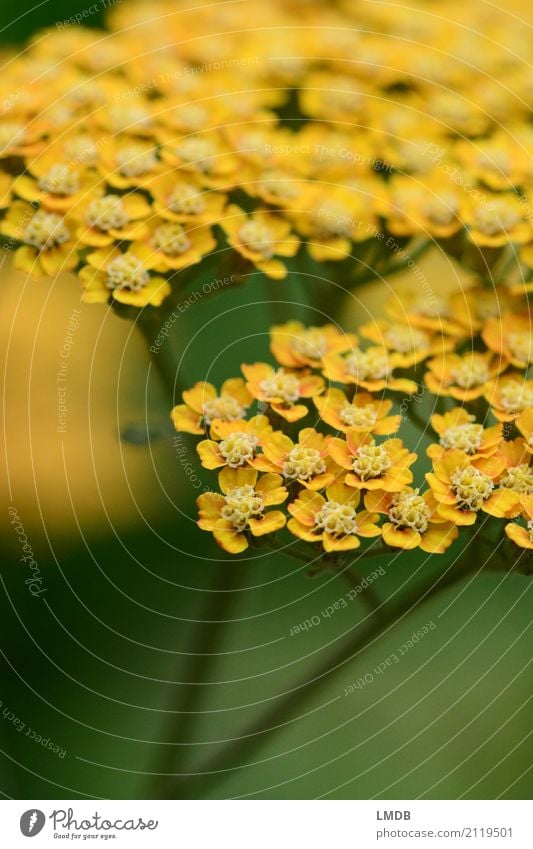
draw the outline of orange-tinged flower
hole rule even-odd
[[[426,477],[434,497],[439,503],[438,512],[443,518],[460,526],[474,524],[480,510],[498,518],[509,518],[517,514],[516,500],[511,492],[501,489],[495,489],[495,482],[505,468],[505,459],[501,454],[473,459],[459,449],[452,449],[433,463],[433,472],[427,473]]]
[[[209,225],[186,224],[163,219],[153,218],[148,225],[146,238],[136,245],[136,254],[150,267],[161,273],[182,269],[201,262],[204,256],[213,251],[217,244]]]
[[[223,193],[201,187],[191,174],[184,178],[179,172],[170,174],[166,173],[155,179],[150,184],[150,191],[154,198],[153,208],[161,217],[179,223],[188,222],[208,224],[218,222],[222,217],[227,200],[227,196]]]
[[[424,377],[428,389],[435,395],[448,396],[464,402],[471,401],[484,395],[487,391],[493,378],[497,375],[506,367],[506,363],[494,356],[492,352],[475,352],[470,351],[463,355],[448,353],[440,357],[429,360],[427,364],[429,368]]]
[[[500,318],[505,312],[520,305],[523,301],[501,286],[489,289],[485,286],[474,286],[470,288],[463,288],[450,297],[450,304],[457,321],[464,326],[466,332],[471,336],[476,335],[488,320]]]
[[[158,307],[171,292],[171,286],[164,278],[150,275],[150,267],[135,252],[135,245],[123,254],[117,249],[100,249],[90,254],[87,258],[89,264],[82,268],[79,275],[83,285],[82,301],[93,303],[105,303],[111,298],[123,304],[139,307],[150,305]]]
[[[61,271],[74,269],[78,263],[78,253],[73,237],[74,225],[61,215],[38,209],[23,201],[14,201],[0,225],[0,232],[17,242],[22,242],[22,246],[16,250],[14,260],[15,267],[25,271],[33,277],[38,278],[48,275],[54,275]]]
[[[524,439],[524,448],[528,453],[533,453],[533,408],[528,408],[515,420],[515,424],[518,430]]]
[[[198,525],[203,530],[212,532],[217,543],[226,551],[233,554],[240,553],[249,547],[249,535],[259,537],[280,530],[286,523],[285,513],[277,510],[266,510],[267,507],[282,504],[286,499],[288,494],[280,476],[275,474],[267,474],[260,477],[255,469],[234,469],[226,467],[219,474],[219,486],[222,494],[211,492],[204,493],[196,500],[199,511]]]
[[[223,383],[219,394],[214,386],[210,383],[202,381],[198,382],[190,389],[182,393],[183,404],[174,407],[171,414],[173,422],[177,431],[201,435],[211,428],[215,439],[222,438],[225,434],[225,430],[219,430],[221,423],[234,423],[240,429],[244,429],[244,420],[253,399],[246,387],[245,382],[242,378],[230,378]]]
[[[357,392],[351,403],[343,390],[333,387],[327,390],[323,395],[314,398],[314,402],[318,410],[321,419],[336,430],[346,433],[350,429],[378,435],[389,435],[398,431],[401,423],[401,415],[387,416],[393,404],[389,399],[376,399],[368,392]]]
[[[247,382],[247,387],[251,395],[259,401],[269,405],[279,415],[290,422],[298,421],[308,413],[307,405],[298,403],[302,398],[309,398],[321,394],[324,390],[324,380],[319,376],[313,375],[307,371],[290,371],[283,368],[276,369],[269,364],[261,363],[257,363],[250,365],[243,365],[242,370]]]
[[[526,528],[515,522],[510,523],[505,526],[505,532],[508,538],[512,540],[516,545],[524,549],[533,550],[533,495],[523,499],[523,516],[526,522]]]
[[[514,421],[523,413],[529,409],[533,408],[533,380],[527,380],[521,372],[509,372],[490,382],[486,389],[485,397],[490,405],[493,414],[499,421],[506,422]]]
[[[347,471],[344,481],[348,486],[362,489],[398,492],[413,481],[413,476],[409,467],[417,460],[417,455],[408,451],[400,438],[388,439],[378,444],[366,433],[349,428],[344,439],[334,437],[329,442],[328,449],[330,455],[339,466]]]
[[[396,355],[396,362],[399,367],[408,368],[415,365],[430,356],[435,356],[453,350],[455,343],[454,338],[444,336],[407,324],[399,322],[392,322],[382,319],[378,319],[363,325],[359,328],[361,335],[378,345],[384,347]]]
[[[300,432],[296,443],[286,435],[280,432],[274,433],[271,438],[266,441],[263,450],[268,463],[261,470],[279,472],[287,483],[296,481],[301,485],[310,490],[319,490],[331,485],[341,471],[328,453],[328,445],[331,437],[322,435],[312,428],[304,428]],[[260,464],[263,458],[259,458]]]
[[[440,437],[439,444],[433,444],[428,447],[427,454],[431,459],[440,459],[448,450],[459,449],[472,458],[491,456],[499,450],[503,440],[503,430],[501,424],[486,428],[481,424],[477,423],[474,415],[468,413],[464,407],[455,407],[442,415],[437,413],[431,416],[431,426]]]
[[[488,348],[510,362],[515,368],[526,369],[533,360],[533,332],[530,318],[524,315],[508,313],[500,318],[492,318],[487,320],[482,332],[482,338]]]
[[[498,480],[498,486],[514,494],[516,504],[521,506],[525,497],[533,496],[533,471],[531,451],[526,444],[524,439],[519,438],[514,440],[504,442],[501,447],[501,452],[505,460],[506,466]]]
[[[298,238],[291,233],[291,226],[286,220],[268,211],[260,210],[247,215],[240,207],[233,204],[227,207],[225,218],[219,222],[226,235],[229,244],[244,257],[252,262],[255,266],[269,277],[276,279],[284,279],[287,275],[287,267],[275,256],[292,257],[297,253],[300,243]]]
[[[419,547],[428,553],[444,553],[458,536],[458,530],[454,523],[448,522],[439,515],[437,502],[429,490],[419,495],[419,490],[406,487],[395,493],[378,491],[370,491],[365,496],[365,507],[371,512],[383,513],[387,515],[387,521],[382,527],[383,540],[389,546],[408,550]]]
[[[386,389],[410,393],[416,392],[417,384],[410,379],[394,377],[393,370],[400,366],[398,355],[389,353],[386,348],[378,346],[372,346],[364,350],[360,348],[354,348],[345,356],[334,354],[324,356],[324,367],[323,374],[331,381],[346,384],[355,384],[371,392],[378,392]]]
[[[147,229],[144,222],[151,213],[150,205],[140,193],[130,193],[122,196],[113,193],[107,194],[101,193],[97,196],[90,196],[85,204],[76,208],[76,217],[82,220],[77,230],[76,235],[81,244],[96,248],[107,247],[118,241],[133,241],[144,236]]]
[[[305,327],[300,321],[290,321],[281,325],[274,325],[270,332],[270,348],[275,358],[281,365],[289,368],[310,367],[319,367],[325,355],[333,353],[342,353],[348,350],[356,344],[357,340],[354,334],[345,333],[332,324],[328,324],[318,327]]]
[[[377,525],[378,515],[370,513],[366,510],[356,513],[361,497],[360,492],[339,482],[335,482],[326,489],[325,497],[316,491],[306,490],[302,491],[297,500],[287,506],[292,517],[287,524],[288,529],[296,536],[308,542],[321,543],[326,553],[356,549],[361,545],[359,537],[377,537],[381,532]]]
[[[264,468],[264,456],[258,453],[260,448],[264,451],[265,443],[271,439],[273,430],[267,417],[263,415],[257,415],[248,420],[224,421],[217,418],[211,426],[211,435],[214,439],[204,440],[198,444],[197,449],[202,465],[206,468],[213,469],[229,466],[231,468],[239,468],[247,466],[251,466],[262,471],[275,471],[268,462]]]

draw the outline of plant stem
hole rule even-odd
[[[474,568],[469,545],[468,558],[462,557],[460,561],[451,566],[446,574],[432,583],[417,587],[401,600],[382,606],[381,615],[374,614],[357,629],[356,633],[340,647],[335,655],[322,661],[316,670],[280,698],[233,740],[225,745],[208,760],[198,772],[184,776],[168,775],[170,785],[167,789],[167,798],[206,798],[206,794],[228,771],[246,767],[251,755],[264,744],[266,735],[282,725],[286,726],[311,698],[315,698],[320,690],[330,681],[333,675],[388,628],[394,626],[407,612],[411,613],[426,601],[464,578],[466,573],[464,564],[469,562],[470,570]]]
[[[172,703],[168,709],[170,714],[164,738],[168,745],[163,746],[156,764],[154,783],[151,798],[168,798],[167,793],[169,788],[163,777],[177,768],[182,762],[182,751],[187,757],[187,748],[195,745],[192,734],[206,686],[213,685],[212,674],[221,645],[224,630],[236,597],[234,592],[240,572],[236,563],[228,563],[219,565],[215,585],[209,588],[207,601],[203,619],[192,625],[192,645],[189,653],[186,657],[183,672],[184,682],[173,684],[173,696]]]
[[[155,346],[155,341],[165,321],[165,316],[148,307],[140,313],[135,323],[144,340],[150,357],[150,361],[167,391],[171,407],[175,404],[177,397],[181,396],[182,388],[176,356],[172,348],[170,338],[166,337],[160,346]]]

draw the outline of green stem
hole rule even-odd
[[[181,397],[182,386],[176,356],[171,344],[170,336],[166,336],[160,345],[155,344],[168,316],[147,306],[139,315],[135,323],[146,345],[150,358],[151,364],[159,376],[168,394],[171,406],[175,405],[177,397]]]
[[[208,760],[198,772],[185,776],[167,775],[170,780],[166,798],[204,798],[214,785],[229,771],[246,767],[250,758],[264,743],[270,732],[293,721],[308,701],[315,697],[339,670],[385,631],[431,598],[463,579],[467,573],[463,564],[468,564],[470,570],[474,569],[473,559],[468,546],[468,558],[462,557],[460,561],[449,568],[448,572],[437,581],[419,586],[401,599],[382,606],[381,615],[373,614],[358,627],[355,634],[337,650],[334,656],[324,659],[311,675],[307,675],[288,692],[283,695],[234,739],[225,745]]]
[[[215,686],[212,675],[221,646],[224,631],[236,598],[234,591],[240,574],[237,563],[230,562],[219,565],[215,586],[209,588],[207,601],[203,619],[192,625],[192,645],[185,659],[185,667],[182,674],[184,678],[183,682],[173,684],[172,702],[168,709],[170,714],[168,724],[163,736],[167,745],[161,747],[161,753],[155,765],[154,782],[150,798],[168,798],[168,782],[164,781],[164,776],[183,766],[183,761],[187,756],[187,748],[194,747],[194,727],[199,714],[206,686]]]

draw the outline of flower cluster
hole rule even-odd
[[[484,318],[472,332],[473,316],[463,311],[462,324],[423,325],[420,303],[401,321],[384,319],[360,328],[363,340],[330,324],[308,328],[296,320],[272,327],[270,349],[276,363],[242,364],[242,376],[227,380],[218,391],[203,381],[183,393],[183,402],[171,413],[177,431],[206,436],[196,447],[203,467],[218,471],[220,492],[206,492],[198,500],[201,529],[212,531],[219,545],[233,553],[244,551],[252,539],[277,532],[286,525],[292,534],[330,554],[360,547],[362,538],[381,537],[387,546],[404,549],[419,547],[427,553],[444,553],[464,526],[473,525],[482,515],[509,521],[504,530],[519,547],[533,549],[533,381],[527,379],[527,368],[533,360],[533,337],[529,328],[526,299],[497,300],[501,316]],[[400,412],[406,399],[416,404],[418,366],[423,368],[428,395],[443,411],[431,414],[429,425],[436,438],[426,451],[432,468],[424,474],[423,463],[398,434],[414,435]],[[487,303],[474,288],[463,294],[477,304]]]
[[[70,25],[41,33],[19,56],[6,61],[1,85],[10,96],[0,117],[0,208],[5,212],[0,231],[16,248],[15,266],[36,277],[71,269],[80,276],[85,301],[158,306],[171,293],[173,276],[215,252],[277,280],[287,276],[286,260],[305,250],[316,263],[335,263],[357,255],[365,243],[383,238],[382,254],[388,240],[426,236],[461,258],[471,245],[500,252],[509,244],[517,247],[525,270],[533,267],[533,219],[529,202],[533,176],[530,157],[531,42],[517,16],[476,1],[438,0],[429,12],[424,4],[389,4],[288,0],[201,4],[160,0],[121,5],[111,11],[108,34]],[[330,367],[354,370],[354,359]],[[523,3],[513,0],[511,7],[519,14]]]

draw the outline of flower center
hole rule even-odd
[[[153,244],[157,249],[170,256],[176,256],[186,252],[191,247],[191,242],[183,227],[179,223],[166,222],[158,227],[155,231],[153,237]]]
[[[274,197],[285,201],[294,199],[298,196],[299,192],[297,187],[283,172],[273,169],[264,172],[260,178],[260,183],[261,187]]]
[[[93,164],[96,160],[98,155],[98,150],[97,146],[91,138],[81,135],[65,141],[64,150],[68,157],[76,163],[80,164],[85,163]]]
[[[516,466],[508,468],[505,474],[499,482],[500,486],[514,491],[528,495],[533,495],[533,470],[527,463],[523,463]]]
[[[468,359],[463,359],[456,367],[451,370],[450,374],[454,383],[460,387],[466,389],[481,385],[489,379],[489,370],[485,360],[475,359],[473,357]]]
[[[314,516],[314,530],[324,532],[338,537],[352,535],[357,532],[356,514],[355,510],[352,506],[345,504],[341,504],[335,501],[328,501],[324,505]]]
[[[528,408],[533,406],[533,387],[528,385],[524,385],[516,381],[512,381],[503,385],[500,390],[501,405],[508,413],[521,412]]]
[[[217,153],[214,143],[207,139],[197,138],[187,138],[175,147],[175,152],[178,157],[188,164],[193,164],[195,168],[204,173],[209,173],[212,169],[213,165],[213,161]]]
[[[54,164],[38,181],[39,188],[43,191],[62,196],[70,196],[79,191],[79,176],[77,172],[69,169],[66,165],[58,164]]]
[[[386,377],[390,374],[391,369],[386,351],[382,350],[370,350],[364,351],[359,349],[355,349],[347,356],[345,361],[347,372],[359,380],[365,380],[369,379],[376,380],[382,379]]]
[[[136,292],[140,292],[149,281],[149,274],[141,260],[130,254],[123,254],[110,262],[106,269],[106,287],[111,290],[130,290]]]
[[[122,148],[117,154],[116,158],[120,173],[127,178],[138,177],[153,171],[157,164],[157,157],[154,149],[148,149],[142,145],[130,144]]]
[[[325,201],[321,206],[314,209],[311,215],[311,222],[316,229],[318,237],[329,238],[327,237],[336,236],[350,238],[354,227],[354,219],[347,207],[340,203],[332,201]]]
[[[273,242],[273,235],[269,228],[260,222],[249,219],[246,223],[241,226],[238,232],[240,241],[251,250],[257,252],[263,259],[270,259],[275,253]]]
[[[283,473],[284,477],[294,479],[308,480],[317,475],[323,474],[326,470],[326,465],[318,450],[299,445],[297,445],[288,454],[283,467]]]
[[[400,325],[396,325],[393,327],[388,328],[384,334],[384,338],[387,344],[395,351],[405,353],[419,349],[424,350],[429,347],[429,336],[421,330]]]
[[[438,319],[449,315],[449,309],[448,305],[444,299],[432,293],[431,297],[421,296],[413,301],[412,308],[412,312],[421,316]]]
[[[246,408],[239,403],[232,395],[222,394],[220,396],[204,403],[203,408],[203,416],[206,424],[210,425],[215,419],[228,422],[243,419],[246,414]]]
[[[291,341],[291,348],[297,353],[303,356],[313,359],[321,359],[327,349],[327,340],[324,334],[317,328],[309,328],[300,335]]]
[[[0,124],[0,153],[4,152],[11,147],[22,143],[25,135],[25,129],[23,125],[16,122],[7,121]]]
[[[90,227],[94,227],[102,231],[106,232],[112,229],[120,229],[126,226],[129,222],[129,217],[125,209],[121,198],[114,195],[106,195],[92,201],[88,206],[85,217],[86,222]]]
[[[70,233],[62,217],[54,213],[49,213],[39,210],[35,214],[26,226],[23,236],[23,242],[40,250],[47,250],[53,248],[54,246],[63,244],[69,240]]]
[[[459,204],[456,197],[451,194],[444,194],[440,197],[432,197],[425,202],[425,211],[428,219],[433,223],[437,225],[444,226],[451,224],[456,217],[459,211]]]
[[[287,405],[295,403],[300,397],[299,381],[296,375],[287,373],[281,368],[275,371],[271,376],[261,381],[260,388],[268,402],[275,402],[280,400]]]
[[[399,528],[411,528],[421,534],[425,533],[428,528],[431,512],[424,498],[416,490],[412,492],[401,492],[396,494],[393,498],[391,506],[388,513],[390,521]]]
[[[494,488],[494,484],[491,478],[479,470],[472,466],[467,466],[462,468],[457,468],[452,472],[451,477],[452,488],[456,496],[457,502],[460,509],[476,511],[480,510],[484,502],[491,494]]]
[[[392,461],[384,445],[378,445],[373,442],[361,446],[353,460],[353,469],[362,481],[378,478],[387,472],[393,465]]]
[[[468,454],[474,454],[482,444],[483,432],[483,426],[479,424],[467,423],[448,428],[441,436],[439,442],[447,450],[456,448],[461,450]]]
[[[360,429],[372,428],[375,424],[378,418],[377,411],[372,404],[368,404],[361,406],[357,406],[354,404],[347,404],[340,410],[340,417],[344,424],[350,427],[354,427]]]
[[[515,358],[523,362],[527,363],[531,362],[533,358],[532,345],[532,336],[530,332],[524,331],[510,333],[507,339],[510,351]]]
[[[486,235],[490,236],[495,235],[509,231],[521,221],[520,214],[515,210],[502,201],[492,201],[490,205],[482,205],[476,209],[474,214],[475,228]]]
[[[231,468],[237,468],[252,460],[254,457],[259,440],[256,436],[242,432],[237,432],[230,435],[219,444],[219,450],[222,456]]]
[[[136,105],[116,105],[110,108],[108,115],[111,128],[114,133],[118,133],[139,128],[147,128],[152,122],[151,116],[143,107]]]
[[[175,213],[187,215],[197,215],[202,214],[205,210],[205,202],[204,197],[200,194],[196,188],[188,184],[184,183],[175,186],[168,198],[167,203],[168,208]]]
[[[250,519],[254,517],[260,517],[264,509],[264,502],[262,496],[256,492],[253,486],[249,485],[233,488],[225,496],[225,504],[222,508],[221,513],[222,518],[231,522],[234,528],[240,532],[244,531]]]

